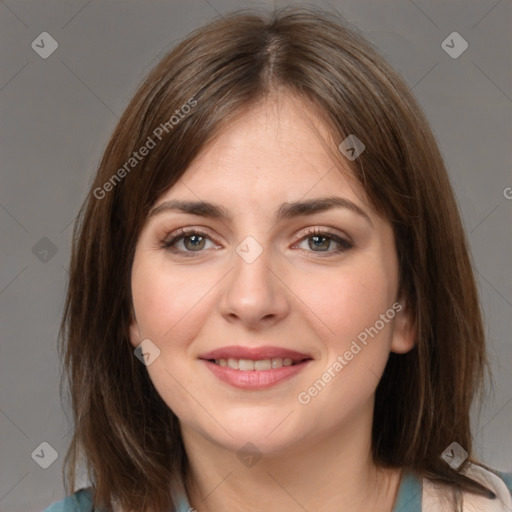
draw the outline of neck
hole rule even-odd
[[[395,469],[384,469],[376,467],[371,458],[371,414],[370,420],[362,423],[360,418],[338,430],[308,437],[276,453],[263,454],[257,462],[249,467],[241,462],[236,453],[216,444],[194,431],[181,427],[190,467],[186,480],[190,505],[198,512],[210,512],[222,510],[261,512],[320,510],[327,512],[361,512],[369,510],[376,512],[392,512],[399,485],[400,471]]]

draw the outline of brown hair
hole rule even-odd
[[[439,456],[454,440],[464,447],[473,462],[470,410],[476,391],[481,391],[487,365],[483,325],[466,238],[445,166],[427,121],[407,86],[368,42],[341,17],[313,8],[287,7],[266,15],[251,11],[237,11],[196,30],[162,59],[139,88],[113,132],[74,229],[69,282],[60,338],[72,404],[75,429],[64,467],[68,490],[74,492],[76,466],[83,454],[94,491],[94,503],[109,509],[113,501],[134,511],[165,510],[176,505],[173,497],[182,484],[188,465],[177,418],[156,392],[143,365],[135,358],[128,334],[132,311],[130,277],[135,245],[151,205],[180,178],[201,149],[234,116],[272,92],[296,94],[322,115],[338,143],[354,133],[367,148],[350,166],[374,206],[393,226],[400,269],[400,289],[416,320],[416,347],[406,355],[391,354],[376,392],[372,446],[375,464],[390,467],[403,467],[453,487],[487,495],[489,491],[446,464]],[[135,162],[128,159],[150,139],[156,144],[145,157]],[[156,128],[164,135],[157,141]]]

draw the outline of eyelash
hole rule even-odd
[[[315,236],[320,236],[325,237],[340,245],[337,249],[325,251],[307,251],[305,252],[319,253],[321,257],[327,257],[320,254],[325,253],[329,256],[335,254],[339,254],[354,248],[353,244],[347,240],[333,233],[316,228],[309,228],[303,236],[299,239],[297,243],[304,241]],[[199,253],[204,252],[204,250],[192,251],[185,251],[177,249],[173,246],[179,241],[191,235],[196,235],[211,240],[211,237],[202,230],[193,228],[181,228],[173,234],[171,238],[162,242],[161,247],[167,251],[176,254],[187,255],[184,257],[195,257],[195,253]]]

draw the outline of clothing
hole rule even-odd
[[[394,507],[392,512],[450,512],[449,503],[450,487],[439,487],[424,477],[421,481],[410,472],[404,472]],[[492,500],[470,493],[464,493],[464,512],[512,512],[512,473],[499,472],[499,477],[480,466],[471,464],[464,473],[471,478],[480,482],[496,493],[496,499]],[[42,512],[101,512],[97,509],[93,511],[92,506],[92,493],[90,489],[82,489],[61,501],[53,504]],[[186,498],[182,498],[176,512],[194,512]]]

